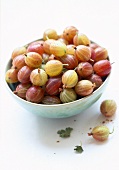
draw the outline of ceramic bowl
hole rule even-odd
[[[43,117],[52,118],[64,118],[73,116],[78,114],[82,112],[88,108],[98,100],[104,92],[105,88],[106,88],[109,81],[110,75],[108,75],[108,76],[100,87],[91,94],[88,96],[82,98],[78,100],[68,103],[60,104],[50,105],[38,104],[29,102],[19,97],[12,92],[15,90],[15,85],[13,84],[9,84],[5,81],[6,86],[10,94],[15,100],[15,101],[21,105],[21,107],[22,107],[28,111]],[[11,59],[10,59],[6,66],[5,73],[11,66]]]

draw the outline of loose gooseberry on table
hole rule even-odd
[[[114,129],[113,130],[111,133],[109,129],[107,126],[101,125],[99,127],[99,125],[95,127],[94,127],[91,132],[92,133],[88,133],[88,136],[92,136],[95,140],[102,142],[107,140],[109,137],[109,135],[113,133]]]
[[[106,99],[103,101],[102,102],[100,106],[100,112],[106,117],[111,117],[115,114],[117,109],[117,105],[115,101],[116,100],[110,99]]]

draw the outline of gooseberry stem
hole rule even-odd
[[[74,70],[75,72],[77,69],[77,67],[75,67]]]
[[[90,58],[90,61],[94,62],[94,60]]]
[[[112,62],[111,65],[115,63],[116,62]]]
[[[114,126],[112,132],[108,133],[111,134],[114,132]]]
[[[38,68],[38,73],[40,73],[40,68]]]
[[[91,133],[88,133],[88,136],[92,136],[93,135],[92,131]]]
[[[64,66],[69,66],[69,64],[61,64]]]
[[[15,94],[18,94],[18,92],[16,91],[12,92]]]
[[[47,35],[46,36],[47,41],[49,39]]]

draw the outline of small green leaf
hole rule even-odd
[[[63,138],[70,137],[71,131],[74,129],[70,127],[66,128],[65,130],[63,129],[57,131],[57,134],[61,135],[59,136]]]
[[[82,153],[84,151],[82,147],[83,146],[74,146],[77,148],[74,148],[75,151],[79,153]]]

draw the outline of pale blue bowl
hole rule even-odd
[[[68,103],[60,104],[50,105],[38,104],[29,102],[21,98],[14,94],[12,90],[14,89],[14,85],[9,85],[5,80],[5,84],[10,94],[15,100],[18,103],[25,109],[30,112],[34,114],[36,114],[43,117],[52,118],[64,118],[73,116],[78,114],[82,112],[88,108],[93,104],[100,98],[104,91],[109,81],[110,75],[108,75],[108,76],[101,86],[90,95],[86,97],[84,97],[78,100]],[[6,67],[5,72],[11,67],[11,61],[10,59]]]

